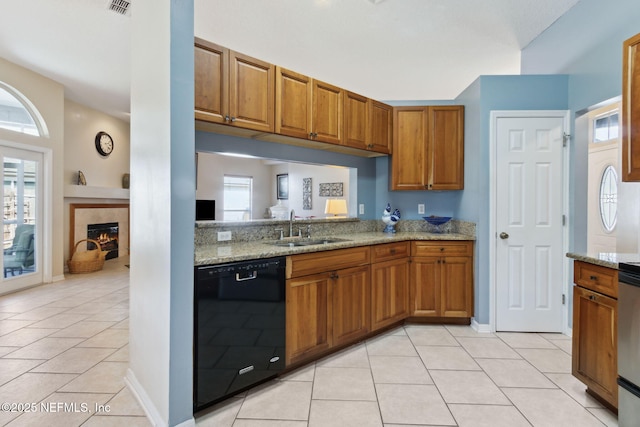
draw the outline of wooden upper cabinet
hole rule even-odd
[[[369,138],[370,134],[368,127],[369,103],[369,99],[363,96],[347,91],[344,94],[344,145],[355,148],[366,149],[370,148]]]
[[[200,120],[217,123],[225,123],[225,118],[228,102],[228,70],[229,50],[225,48],[203,40],[196,38],[194,55],[195,65],[194,69],[195,71],[194,81],[195,89],[195,119]]]
[[[429,136],[428,141],[429,147],[428,152],[430,157],[428,163],[430,168],[429,189],[436,190],[458,190],[463,189],[464,183],[464,106],[430,106],[428,114],[429,123],[428,128]]]
[[[423,190],[428,188],[428,173],[427,164],[428,158],[427,149],[428,125],[425,107],[396,107],[393,111],[393,146],[391,184],[392,190]]]
[[[312,98],[313,102],[312,115],[312,139],[318,141],[336,144],[341,144],[343,137],[343,90],[339,87],[328,84],[318,80],[312,80]]]
[[[229,110],[232,123],[241,127],[269,132],[274,132],[274,98],[275,94],[274,83],[275,68],[273,65],[230,50],[229,97]]]
[[[216,123],[223,123],[234,126],[267,132],[274,132],[275,78],[275,67],[271,64],[230,50],[206,41],[195,38],[195,119]]]
[[[341,144],[343,137],[343,89],[282,68],[277,66],[276,75],[276,133],[283,135],[336,144]]]
[[[279,134],[306,139],[309,138],[311,132],[312,106],[312,89],[311,78],[304,75],[287,70],[281,67],[276,67],[276,115],[275,132]]]
[[[391,154],[391,146],[393,134],[393,108],[386,104],[373,100],[369,100],[369,112],[368,129],[370,133],[368,140],[368,148],[374,151],[387,154]]]
[[[464,186],[464,106],[418,106],[416,107],[394,107],[391,190],[461,190]]]
[[[640,181],[640,50],[640,34],[637,35],[625,41],[623,45],[623,68],[622,111],[622,181]]]

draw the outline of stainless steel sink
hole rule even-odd
[[[296,240],[291,240],[279,241],[268,243],[275,246],[284,247],[295,247],[306,246],[321,245],[333,243],[349,241],[348,239],[336,238],[326,237],[328,238],[313,238],[309,239],[305,238],[301,238]]]

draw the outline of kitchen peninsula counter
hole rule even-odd
[[[620,253],[612,252],[608,253],[604,252],[596,253],[574,253],[570,252],[566,254],[566,256],[575,260],[618,270],[618,264],[626,262],[640,262],[640,254],[630,253]]]
[[[271,239],[257,240],[246,242],[219,242],[215,244],[207,244],[195,245],[194,266],[219,264],[254,259],[260,259],[273,257],[315,252],[404,241],[472,241],[476,239],[474,235],[455,233],[435,233],[406,231],[394,233],[372,232],[355,233],[346,235],[332,235],[328,236],[312,235],[311,240],[323,239],[323,237],[345,239],[343,241],[305,246],[283,247],[273,245],[279,242],[294,242],[305,238],[287,238],[281,241]]]

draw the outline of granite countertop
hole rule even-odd
[[[609,268],[618,269],[618,264],[622,262],[640,262],[640,254],[630,253],[618,253],[614,252],[608,253],[603,252],[599,253],[574,253],[570,252],[566,254],[566,256],[573,259]]]
[[[379,232],[366,232],[347,235],[325,236],[312,236],[312,239],[320,239],[324,237],[347,239],[346,241],[308,246],[288,247],[273,246],[276,240],[262,240],[247,242],[232,242],[228,244],[220,243],[209,245],[195,245],[194,266],[217,264],[254,259],[258,259],[338,249],[387,243],[414,240],[460,240],[464,241],[475,240],[475,236],[453,233],[397,232],[392,234]],[[283,241],[295,241],[295,239],[286,239]]]

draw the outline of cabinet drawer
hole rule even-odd
[[[574,283],[587,289],[607,295],[613,298],[618,298],[618,274],[617,270],[588,263],[580,261],[574,261]]]
[[[409,256],[409,242],[398,242],[396,243],[392,243],[375,245],[371,247],[371,261],[372,263],[407,257]]]
[[[293,255],[287,258],[286,278],[298,277],[310,274],[327,272],[349,267],[353,267],[370,263],[370,251],[368,246],[354,248],[331,250],[297,255]]]
[[[411,248],[411,255],[415,257],[451,256],[472,256],[473,252],[473,241],[413,241]]]

